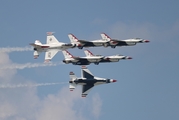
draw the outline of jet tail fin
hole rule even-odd
[[[86,50],[84,51],[86,56],[89,57],[94,56],[92,52],[88,50]]]
[[[45,43],[49,44],[56,43],[60,43],[53,34],[55,33],[52,32],[47,32],[47,42]]]
[[[71,72],[69,73],[70,77],[69,86],[70,91],[73,91],[75,89],[76,85],[74,82],[77,78],[73,72]]]
[[[76,46],[80,49],[84,48],[83,47],[83,46],[80,41],[76,38],[77,37],[72,34],[68,34],[68,36],[71,42],[71,44],[75,44],[75,46]]]
[[[45,63],[50,62],[48,61],[52,61],[51,60],[58,52],[58,50],[49,50],[49,51],[45,53]]]
[[[66,60],[66,58],[71,58],[75,57],[66,50],[63,50],[62,52]]]
[[[101,35],[102,39],[109,42],[111,39],[106,33],[101,33]]]
[[[73,43],[78,44],[79,43],[78,39],[75,35],[71,34],[68,34],[68,36],[72,44]]]

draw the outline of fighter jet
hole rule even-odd
[[[82,85],[82,97],[86,97],[92,88],[97,85],[111,83],[115,82],[118,80],[103,78],[95,77],[87,68],[86,66],[82,66],[81,73],[82,74],[81,78],[77,78],[73,72],[70,72],[69,76],[70,75],[69,87],[70,91],[73,91],[77,85]]]
[[[69,34],[68,36],[72,44],[76,44],[76,45],[79,49],[83,49],[83,47],[94,47],[105,46],[106,45],[108,41],[105,39],[95,40],[91,41],[83,40],[78,40],[77,37],[76,38],[73,34]]]
[[[138,43],[146,43],[151,42],[149,40],[145,40],[141,38],[136,38],[123,40],[113,39],[110,38],[107,34],[103,33],[102,32],[101,36],[104,41],[104,42],[108,41],[105,45],[105,47],[111,46],[111,48],[115,48],[117,46],[132,46],[137,44]]]
[[[63,62],[67,64],[72,63],[74,65],[88,65],[92,63],[96,64],[97,66],[101,60],[102,58],[103,60],[103,56],[92,56],[82,57],[78,57],[74,56],[67,51],[68,50],[63,50],[62,52],[65,58],[63,61]]]
[[[38,55],[42,52],[45,52],[45,62],[49,62],[57,53],[58,51],[65,50],[70,48],[74,48],[76,45],[72,43],[68,44],[70,43],[65,43],[59,42],[53,34],[53,32],[47,32],[47,39],[46,44],[42,44],[39,40],[36,40],[35,43],[30,43],[30,45],[34,47],[34,59],[36,59],[40,56]]]
[[[102,60],[98,62],[100,63],[113,62],[118,62],[119,60],[126,59],[132,59],[132,57],[120,55],[115,55],[111,56],[103,56],[103,58],[101,59]],[[84,51],[87,57],[102,56],[100,55],[95,55],[91,52],[88,50],[86,50]]]

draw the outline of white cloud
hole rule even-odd
[[[4,104],[1,103],[0,106],[0,118],[1,120],[7,118],[16,114],[16,111],[14,107],[8,103],[6,102],[2,103]]]
[[[81,101],[82,99],[80,97],[79,92],[80,94],[79,90],[76,90],[72,93],[70,93],[67,87],[66,85],[66,87],[61,89],[57,95],[48,95],[45,99],[42,104],[42,108],[39,111],[36,119],[39,120],[47,120],[51,119],[56,120],[62,119],[60,120],[67,120],[71,119],[76,120],[85,119],[79,114],[78,113],[78,107],[77,109],[73,108],[76,101]],[[79,108],[82,106],[78,106]]]
[[[12,78],[12,76],[16,74],[16,70],[15,69],[13,70],[4,70],[0,69],[0,79],[1,79],[0,83],[5,82],[6,82]],[[9,58],[8,54],[3,52],[0,52],[1,59],[0,60],[0,66],[3,66],[8,65],[12,63],[10,59]]]
[[[99,117],[101,113],[102,101],[99,95],[100,94],[95,94],[92,99],[92,111],[93,115],[97,118]]]
[[[77,120],[81,120],[90,119],[86,115],[86,113],[93,114],[92,119],[99,115],[101,108],[100,99],[99,95],[93,96],[92,94],[91,96],[94,100],[90,100],[90,95],[86,98],[81,98],[81,90],[79,86],[75,91],[71,92],[69,90],[68,86],[65,86],[59,90],[56,94],[50,94],[44,98],[40,98],[37,93],[38,92],[36,87],[32,87],[6,88],[1,88],[0,91],[0,119],[3,120],[52,120],[50,119],[57,120],[65,120],[70,119]],[[18,80],[14,80],[16,79],[16,69],[11,70],[11,69],[7,71],[5,70],[0,70],[1,86],[5,83],[10,84],[18,84]],[[0,53],[1,56],[3,56],[1,60],[0,59],[0,64],[5,65],[3,64],[8,65],[13,63],[9,58],[8,54],[4,53]],[[35,84],[30,81],[23,79],[25,85],[26,84]],[[89,109],[89,105],[91,105],[92,103],[93,109],[95,113]],[[96,102],[99,104],[97,106],[93,103]],[[89,102],[84,102],[87,101]]]

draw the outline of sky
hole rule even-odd
[[[134,1],[128,0],[96,1],[92,0],[88,1],[56,0],[47,1],[41,0],[33,0],[27,1],[21,0],[1,1],[0,8],[0,57],[0,120],[65,120],[69,119],[78,120],[88,120],[92,119],[97,120],[101,119],[106,120],[110,119],[129,120],[160,120],[158,119],[167,120],[169,119],[174,120],[179,120],[179,66],[178,62],[179,56],[179,18],[178,14],[179,8],[179,1],[175,0],[163,0],[162,2],[158,0],[136,0]],[[96,76],[106,78],[110,78],[118,80],[116,83],[107,84],[94,87],[86,98],[81,98],[81,86],[79,86],[72,92],[70,92],[68,83],[69,79],[69,72],[72,71],[79,77],[81,76],[81,70],[79,66],[61,64],[49,66],[42,66],[44,59],[44,53],[41,54],[38,59],[33,60],[33,51],[25,51],[3,52],[3,48],[8,49],[16,47],[25,48],[30,47],[28,43],[32,43],[36,40],[40,40],[44,44],[46,41],[46,32],[54,32],[57,39],[62,42],[69,43],[68,34],[73,33],[77,38],[82,39],[91,40],[100,39],[100,33],[104,32],[112,38],[121,39],[135,38],[138,37],[145,39],[150,40],[150,43],[141,43],[134,46],[122,47],[118,47],[114,49],[101,47],[97,48],[86,48],[95,54],[108,55],[120,54],[133,57],[133,60],[124,60],[114,63],[104,63],[97,65],[92,64],[88,66],[89,70]],[[84,51],[76,48],[68,51],[75,56],[85,56]],[[60,51],[51,61],[55,63],[62,61],[64,58]]]

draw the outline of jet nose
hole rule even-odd
[[[110,82],[117,82],[117,80],[111,79]]]
[[[151,42],[148,40],[144,40],[145,43]]]
[[[128,56],[127,55],[126,59],[132,59],[132,57]]]
[[[117,82],[117,80],[113,80],[113,82]]]

